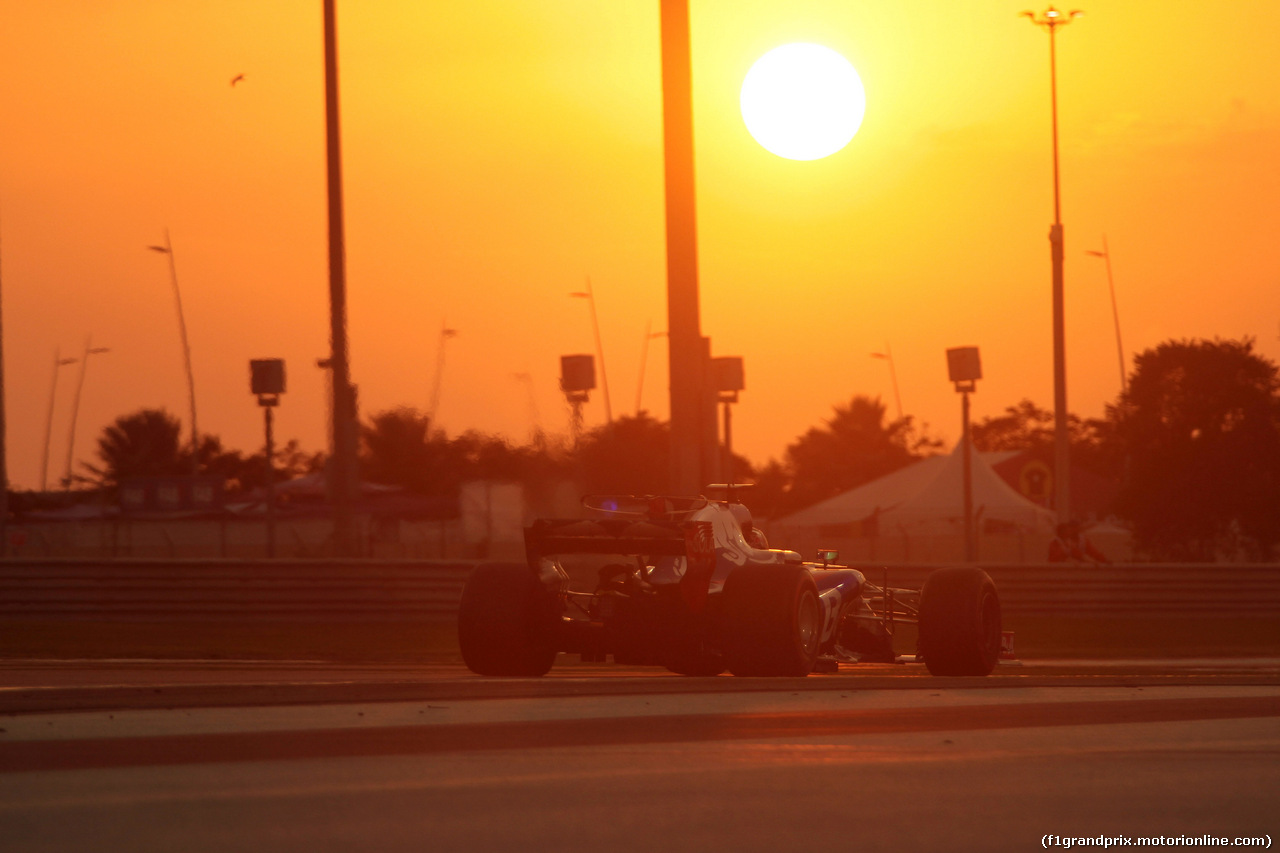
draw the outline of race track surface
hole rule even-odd
[[[1022,661],[983,679],[931,679],[920,665],[861,665],[803,679],[680,678],[654,669],[567,664],[545,679],[482,679],[453,666],[336,666],[320,662],[9,661],[0,663],[0,834],[6,850],[715,850],[863,849],[1024,850],[1082,837],[1129,839],[1154,837],[1273,838],[1273,805],[1280,790],[1280,659],[1178,661]]]

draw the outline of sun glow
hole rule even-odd
[[[741,111],[747,128],[758,144],[776,155],[793,160],[813,160],[826,157],[844,148],[859,129],[865,112],[865,90],[856,70],[845,58],[832,49],[812,43],[793,43],[773,49],[757,60],[745,77],[740,94]]]

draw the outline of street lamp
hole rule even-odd
[[[978,347],[960,347],[946,350],[949,378],[954,383],[956,391],[962,394],[962,442],[964,538],[965,561],[973,563],[976,559],[976,545],[973,525],[970,414],[969,394],[976,390],[976,380],[983,378]]]
[[[1124,352],[1121,339],[1121,333],[1109,251],[1106,236],[1103,235],[1103,251],[1086,250],[1086,255],[1105,258],[1106,269],[1111,301],[1117,345],[1122,394],[1127,393],[1127,382]]]
[[[1079,9],[1064,13],[1051,6],[1040,15],[1028,11],[1021,14],[1048,32],[1050,49],[1052,136],[1054,201],[1054,221],[1050,231],[1052,274],[1054,365],[1055,508],[1060,521],[1068,521],[1070,516],[1068,412],[1066,394],[1063,272],[1063,228],[1060,215],[1058,129],[1056,95],[1056,30],[1082,15]]]
[[[168,256],[172,284],[177,310],[181,342],[183,350],[189,395],[189,405],[191,426],[192,477],[198,472],[198,454],[199,450],[196,411],[196,402],[192,364],[188,337],[176,270],[176,265],[168,228],[165,229],[165,245],[150,245],[148,249]]]
[[[590,278],[586,279],[586,291],[572,292],[568,296],[575,298],[584,298],[589,300],[597,353],[600,364],[601,382],[606,412],[606,419],[608,423],[612,423],[611,407],[607,381],[607,376],[595,300]]]
[[[91,346],[91,337],[87,336],[83,355],[80,360],[81,368],[79,379],[73,401],[70,424],[65,473],[62,483],[65,489],[69,489],[72,481],[72,471],[76,425],[77,421],[79,404],[87,370],[87,366],[90,356],[109,352],[108,348]]]
[[[457,330],[448,327],[446,320],[442,325],[438,344],[436,368],[428,413],[428,426],[432,429],[436,428],[436,421],[445,357],[445,345],[447,340],[457,336]]]
[[[876,352],[870,353],[870,357],[887,361],[895,397],[896,408],[899,422],[904,418],[893,356],[888,342],[886,342],[884,353]]]
[[[73,358],[60,358],[60,350],[55,349],[54,368],[46,425],[46,430],[42,456],[41,473],[41,492],[47,491],[47,476],[53,417],[56,397],[56,388],[61,367],[77,363],[79,359]]]
[[[644,337],[642,341],[642,348],[636,398],[636,413],[638,417],[642,409],[642,394],[644,383],[649,345],[649,341],[653,339],[666,336],[667,331],[651,332],[651,321],[647,321]]]

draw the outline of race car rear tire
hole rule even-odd
[[[554,607],[554,599],[543,589],[527,566],[520,564],[489,563],[478,566],[467,580],[459,605],[458,626],[459,645],[465,665],[475,673],[488,676],[518,676],[535,677],[545,675],[553,665],[557,652],[554,642],[554,627],[558,620]]]
[[[999,656],[1002,626],[1000,601],[994,584],[985,571],[975,567],[952,567],[935,571],[927,579],[921,592],[920,600],[918,648],[930,673],[936,676],[987,676],[995,667]]]
[[[726,665],[735,676],[804,677],[812,671],[817,657],[822,625],[822,610],[816,586],[808,571],[799,566],[745,566],[732,572],[727,579],[723,591],[723,641]]]

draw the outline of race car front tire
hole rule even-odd
[[[554,642],[554,627],[557,621],[553,599],[541,586],[528,567],[522,564],[489,563],[478,566],[469,577],[463,590],[458,613],[458,640],[463,659],[468,668],[479,675],[539,677],[546,674],[553,665],[557,652]]]
[[[822,613],[816,586],[809,572],[800,566],[766,566],[743,566],[732,572],[726,580],[723,592],[723,641],[726,665],[735,676],[803,677],[812,671],[817,658],[822,624]]]
[[[994,583],[984,570],[974,567],[950,567],[935,571],[925,580],[920,599],[918,648],[930,673],[936,676],[986,676],[992,672],[998,660],[1002,628],[1001,606]]]

